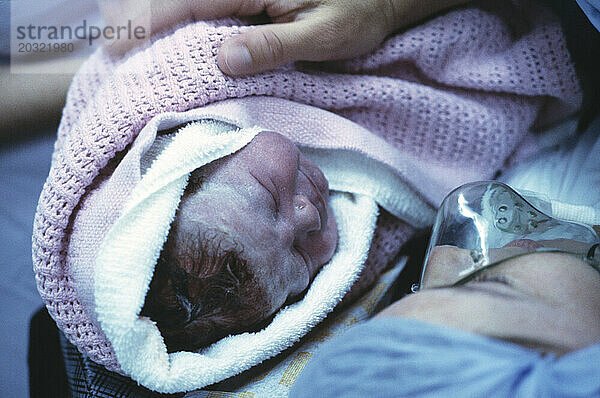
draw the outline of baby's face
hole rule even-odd
[[[337,245],[337,230],[335,220],[328,203],[328,183],[321,171],[301,154],[291,141],[279,134],[271,132],[261,132],[247,146],[234,154],[214,162],[195,172],[191,179],[200,178],[202,182],[197,190],[189,189],[182,199],[178,215],[178,226],[182,233],[193,234],[211,227],[224,232],[244,247],[243,257],[248,259],[248,266],[263,290],[270,305],[263,315],[269,315],[282,306],[287,299],[298,295],[305,290],[320,268],[331,259]]]

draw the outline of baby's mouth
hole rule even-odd
[[[309,197],[310,202],[315,206],[319,213],[320,227],[321,233],[326,228],[328,219],[327,203],[322,192],[317,186],[311,177],[309,173],[304,171],[303,168],[299,168],[299,170],[307,179],[310,185],[312,193]],[[328,191],[327,194],[328,197]]]
[[[329,194],[329,184],[327,179],[323,173],[320,168],[313,163],[307,160],[307,164],[304,166],[308,171],[312,181],[316,187],[318,191],[322,193],[326,196],[330,195]]]
[[[318,203],[313,203],[317,209],[319,214],[321,228],[320,229],[321,233],[326,228],[328,219],[327,204],[321,193],[317,188],[310,178],[309,179],[310,183],[312,186],[314,193],[316,197],[316,202]]]

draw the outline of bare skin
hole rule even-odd
[[[402,299],[385,309],[378,316],[406,317],[444,325],[512,342],[544,352],[552,352],[559,355],[591,345],[600,341],[600,273],[573,255],[562,253],[534,253],[511,259],[485,272],[479,277],[461,286],[424,289]],[[448,269],[444,256],[438,256],[430,262],[427,267],[440,267]],[[453,252],[447,257],[459,261],[460,257]]]
[[[243,246],[249,269],[256,277],[270,304],[263,315],[269,315],[279,308],[289,299],[297,296],[305,290],[323,265],[331,259],[337,244],[337,229],[334,216],[328,204],[329,191],[327,181],[319,169],[302,155],[291,141],[278,133],[262,131],[246,147],[232,155],[212,163],[200,169],[203,181],[200,189],[187,193],[182,199],[178,215],[177,234],[191,234],[214,228],[227,234]]]
[[[385,37],[400,28],[417,22],[433,14],[467,2],[467,0],[233,0],[124,0],[118,1],[122,8],[117,11],[113,1],[99,0],[99,4],[108,22],[113,25],[119,25],[119,20],[137,19],[122,10],[131,10],[132,14],[150,7],[152,31],[159,31],[191,18],[197,20],[233,16],[250,16],[265,13],[273,23],[256,27],[225,41],[218,54],[218,66],[225,74],[236,76],[256,73],[272,69],[278,66],[295,61],[324,61],[350,58],[369,52],[381,44]],[[122,40],[110,43],[112,47],[121,53],[135,45],[135,41]]]

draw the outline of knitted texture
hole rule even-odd
[[[318,66],[289,66],[261,75],[233,79],[223,75],[216,66],[216,51],[226,38],[247,29],[235,21],[197,22],[183,27],[120,59],[113,59],[101,48],[86,62],[73,80],[59,129],[51,171],[41,194],[35,218],[32,243],[35,276],[39,291],[51,314],[70,341],[93,360],[113,370],[120,370],[111,348],[78,296],[65,263],[74,213],[107,164],[129,145],[152,116],[169,111],[179,112],[232,98],[271,96],[325,109],[347,118],[383,138],[392,146],[426,164],[436,165],[450,175],[460,174],[460,170],[474,170],[473,177],[489,178],[499,169],[532,127],[575,111],[580,104],[581,94],[559,25],[549,13],[539,8],[522,8],[518,20],[506,2],[489,1],[449,13],[388,39],[379,50],[355,60]],[[412,181],[412,185],[426,198],[438,198],[443,194],[427,181]]]

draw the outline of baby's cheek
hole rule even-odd
[[[298,269],[299,267],[293,263],[294,261],[291,255],[288,257],[282,255],[283,249],[278,249],[269,256],[265,256],[265,260],[262,261],[261,264],[256,266],[256,274],[257,289],[261,291],[266,315],[269,316],[278,310],[290,298],[304,290],[306,286],[302,286],[302,278],[305,278]],[[275,252],[280,251],[279,255]]]
[[[287,264],[284,276],[284,282],[286,290],[286,294],[285,300],[295,297],[304,292],[308,286],[312,277],[310,274],[304,261],[301,257],[290,254],[290,255],[287,259]]]

